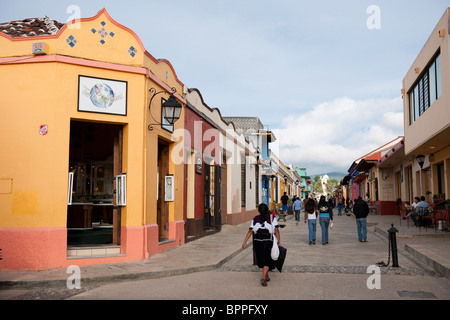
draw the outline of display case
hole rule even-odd
[[[67,227],[70,229],[89,229],[94,227],[112,225],[113,207],[114,179],[112,158],[104,161],[78,162],[70,163],[68,202],[68,214]]]
[[[112,161],[103,161],[101,162],[96,162],[84,163],[78,162],[70,164],[70,171],[73,177],[71,179],[72,184],[71,188],[72,192],[71,203],[74,204],[99,204],[113,204],[113,166]]]

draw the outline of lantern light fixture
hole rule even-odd
[[[147,127],[151,132],[153,129],[153,125],[168,125],[173,126],[176,121],[180,119],[182,109],[182,105],[179,103],[174,95],[176,92],[176,88],[171,88],[172,92],[169,98],[161,103],[161,112],[162,116],[167,122],[167,124],[162,123],[162,119],[160,123],[154,118],[151,112],[151,107],[153,99],[156,95],[164,93],[167,94],[170,92],[164,91],[156,92],[156,88],[152,88],[148,91],[153,94],[150,100],[149,105],[149,110],[151,117],[156,123],[151,124]]]

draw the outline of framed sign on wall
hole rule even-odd
[[[174,201],[174,176],[165,176],[165,201],[168,202]]]
[[[126,116],[127,114],[127,87],[128,83],[125,81],[106,79],[79,75],[78,92],[78,111],[83,112],[88,112],[110,114]]]

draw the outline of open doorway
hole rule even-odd
[[[87,122],[71,121],[70,132],[69,175],[69,201],[67,215],[67,240],[68,246],[85,246],[111,244],[120,244],[120,207],[114,207],[114,179],[122,170],[122,146],[122,126],[116,125]]]

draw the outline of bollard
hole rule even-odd
[[[396,233],[399,231],[393,226],[395,225],[391,224],[391,228],[388,230],[389,236],[389,242],[391,246],[392,257],[393,261],[393,267],[399,267],[398,262],[397,248],[396,237]]]

